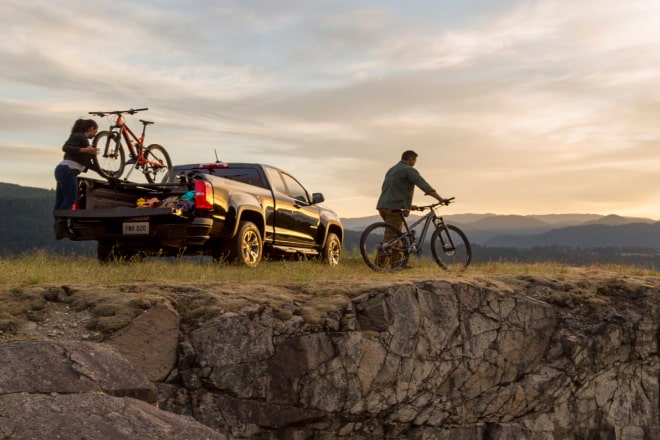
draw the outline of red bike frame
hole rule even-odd
[[[113,128],[119,128],[120,134],[126,143],[126,146],[131,156],[137,158],[137,164],[141,165],[148,161],[144,157],[144,143],[146,128],[146,126],[152,122],[140,120],[143,124],[142,134],[138,136],[129,128],[121,114],[118,114]],[[136,148],[131,138],[138,144],[138,148]]]

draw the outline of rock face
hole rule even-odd
[[[30,440],[73,439],[113,440],[124,439],[221,440],[227,437],[191,419],[164,411],[142,401],[128,398],[123,399],[103,394],[22,394],[0,395],[0,433],[3,439]]]
[[[114,347],[143,374],[151,381],[156,382],[164,380],[175,366],[180,324],[180,316],[170,304],[164,303],[153,307],[150,311],[139,316],[127,326],[118,331],[106,341]]]
[[[64,342],[27,341],[0,344],[0,438],[13,440],[78,439],[112,440],[123,439],[182,439],[189,440],[212,439],[226,439],[223,435],[189,418],[160,410],[150,403],[156,403],[157,388],[137,371],[109,345],[81,342]]]
[[[520,276],[508,279],[415,282],[364,290],[318,319],[306,321],[295,304],[275,310],[258,303],[195,325],[181,322],[176,363],[171,363],[172,337],[163,339],[164,350],[154,347],[153,339],[136,338],[136,346],[150,348],[137,357],[136,374],[148,372],[157,389],[159,410],[129,397],[153,402],[153,385],[129,374],[118,385],[108,371],[133,371],[132,365],[108,368],[99,358],[106,344],[56,344],[37,351],[50,350],[65,365],[40,383],[38,377],[4,380],[19,363],[36,362],[26,342],[0,345],[0,426],[23,419],[15,403],[29,396],[35,408],[64,408],[64,393],[79,393],[89,399],[92,391],[113,414],[164,413],[191,423],[190,415],[215,435],[230,438],[280,439],[514,439],[660,439],[660,364],[658,355],[660,279],[652,278],[607,279],[585,282]],[[164,316],[162,326],[172,332],[174,309],[154,308],[144,313]],[[217,438],[200,430],[197,437],[173,429],[159,438]],[[135,353],[130,346],[129,329],[107,340],[122,340],[122,353]],[[159,335],[159,319],[140,316],[133,328],[146,321],[153,335]],[[6,352],[11,353],[12,365],[5,364]],[[98,411],[89,411],[89,417],[100,417]]]

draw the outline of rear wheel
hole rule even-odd
[[[405,266],[409,258],[409,238],[401,233],[396,227],[384,222],[378,222],[367,227],[362,234],[360,240],[360,252],[366,264],[372,269],[376,271],[393,271],[401,269]],[[385,243],[385,237],[389,239]]]
[[[96,166],[96,170],[98,174],[107,179],[118,179],[123,173],[125,165],[125,153],[122,147],[121,140],[117,133],[106,131],[102,131],[97,134],[91,144],[99,150],[95,158]]]
[[[233,262],[239,262],[250,267],[257,267],[262,259],[263,255],[263,244],[261,235],[259,230],[254,223],[247,221],[241,221],[239,227],[237,235],[232,241],[229,246],[229,259]]]
[[[340,240],[338,236],[334,233],[329,233],[326,241],[326,245],[323,249],[322,253],[322,257],[324,262],[331,266],[338,266],[340,262],[342,245]]]
[[[431,246],[432,254],[437,264],[447,270],[454,271],[462,271],[468,268],[471,261],[471,246],[466,236],[458,227],[451,225],[446,225],[446,228],[439,227],[434,232],[431,239]]]
[[[160,144],[153,144],[148,146],[144,153],[145,158],[148,162],[144,164],[143,172],[148,182],[152,183],[159,182],[169,182],[173,180],[172,171],[172,164],[168,153]]]
[[[97,244],[97,257],[100,262],[105,263],[113,260],[113,251],[114,243],[110,242],[103,241],[99,241]]]

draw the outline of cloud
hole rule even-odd
[[[0,4],[0,23],[5,37],[0,43],[1,130],[6,152],[20,162],[25,150],[60,148],[74,119],[90,111],[149,106],[148,118],[157,122],[148,132],[148,138],[167,147],[176,163],[197,162],[219,151],[222,160],[264,161],[290,169],[302,182],[326,193],[353,215],[371,214],[384,172],[397,161],[403,149],[412,148],[420,153],[419,170],[445,195],[456,195],[460,207],[478,212],[548,213],[593,209],[634,211],[634,206],[658,207],[653,190],[660,182],[653,171],[659,135],[656,79],[659,75],[660,5],[653,0],[564,2],[559,0],[464,2],[284,2],[138,1],[124,0],[100,4],[71,0],[55,3],[36,0],[8,0]],[[57,159],[45,154],[38,159],[48,171]],[[51,185],[50,170],[41,181]]]

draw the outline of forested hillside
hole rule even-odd
[[[0,211],[0,255],[4,256],[22,253],[28,251],[43,250],[69,254],[74,252],[86,255],[91,253],[95,247],[95,243],[77,243],[66,240],[55,241],[53,231],[53,218],[52,213],[55,197],[55,191],[36,188],[24,187],[12,184],[0,183],[0,203],[2,207]]]
[[[505,247],[526,248],[540,246],[564,246],[580,248],[607,247],[642,247],[660,250],[660,222],[656,223],[631,223],[618,225],[590,224],[556,229],[540,234],[532,235],[501,236],[486,241],[485,246],[492,247]]]
[[[660,222],[653,222],[647,219],[631,219],[639,222],[627,223],[625,219],[605,217],[598,220],[589,215],[586,222],[580,226],[558,227],[539,233],[534,232],[541,217],[530,220],[516,216],[490,216],[477,221],[476,227],[473,223],[458,224],[470,238],[473,249],[473,261],[478,264],[493,261],[535,262],[557,261],[573,265],[598,264],[628,264],[652,268],[660,267]],[[4,208],[0,212],[0,241],[0,256],[13,255],[31,251],[42,250],[63,254],[95,255],[95,242],[76,242],[54,239],[52,210],[55,196],[55,191],[4,183],[0,183],[0,202]],[[344,247],[345,255],[359,258],[359,241],[363,224],[371,218],[347,220]],[[430,249],[426,246],[423,253],[430,257]],[[454,216],[459,220],[465,221],[467,216]],[[582,217],[572,216],[579,221]],[[606,221],[613,224],[600,224]]]

